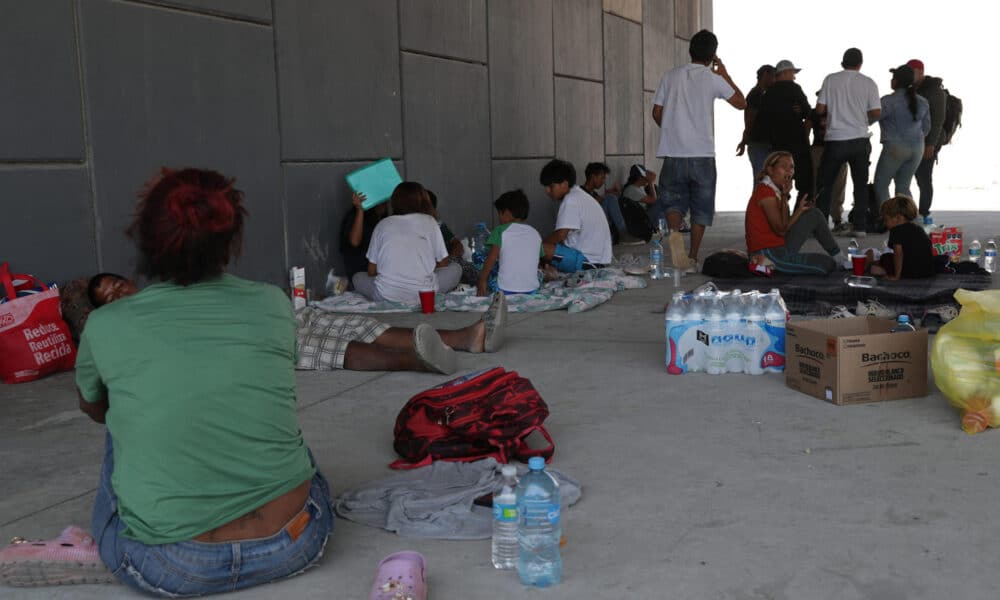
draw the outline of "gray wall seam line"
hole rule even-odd
[[[553,75],[554,78],[569,79],[581,81],[591,82],[600,84],[604,84],[604,81],[597,79],[586,77],[569,74],[562,73],[558,73],[554,72]]]
[[[276,11],[277,13],[276,3],[272,0],[270,4],[271,10],[271,29],[274,76],[274,90],[278,146],[277,150],[279,171],[281,208],[283,221],[282,231],[285,269],[287,271],[291,265],[291,256],[289,242],[289,223],[287,190],[285,183],[285,171],[282,165],[281,156],[283,152],[283,134],[281,102],[280,70],[279,65]]]
[[[493,198],[496,194],[493,164],[493,133],[492,110],[492,82],[490,62],[490,15],[489,4],[491,0],[485,0],[485,25],[486,48],[487,86],[486,110],[488,134],[488,151],[490,163],[489,174],[489,198]],[[489,221],[492,229],[495,225],[493,222],[493,211],[490,211],[490,216]]]
[[[410,180],[406,158],[406,114],[404,88],[404,75],[403,52],[401,47],[402,39],[402,19],[401,2],[404,0],[397,0],[396,5],[397,33],[397,49],[399,102],[400,106],[399,110],[400,122],[400,149],[403,165],[403,171],[402,178],[405,180]]]
[[[149,8],[195,16],[207,18],[219,19],[257,26],[268,27],[272,27],[272,23],[244,16],[234,15],[227,13],[213,11],[206,9],[200,10],[194,7],[186,7],[159,3],[154,0],[110,0],[115,3],[122,4],[144,6]]]
[[[482,66],[487,66],[486,61],[481,61],[456,57],[435,53],[413,49],[404,48],[400,45],[400,52],[403,53],[451,61]]]
[[[97,272],[104,272],[104,259],[102,246],[103,230],[99,208],[95,161],[92,141],[90,135],[91,129],[89,103],[86,86],[87,81],[84,54],[84,46],[82,26],[81,0],[77,0],[73,5],[74,31],[76,56],[78,70],[82,132],[84,144],[84,153],[86,161],[93,222],[94,244]]]

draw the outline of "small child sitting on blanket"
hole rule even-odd
[[[613,260],[612,241],[609,225],[603,209],[590,194],[576,184],[576,173],[572,164],[559,159],[553,159],[544,166],[540,173],[539,180],[546,193],[551,199],[560,203],[554,231],[543,240],[546,260],[565,273],[604,267]]]
[[[521,189],[503,193],[494,203],[501,225],[493,229],[486,243],[489,250],[478,279],[478,295],[485,296],[489,292],[501,291],[505,294],[531,294],[536,292],[540,284],[538,267],[540,258],[544,258],[541,236],[533,227],[524,223],[529,213],[529,200]],[[492,269],[499,263],[498,272],[494,278]]]
[[[929,238],[924,229],[912,222],[917,218],[918,210],[912,199],[900,194],[883,203],[880,210],[881,216],[889,231],[888,246],[891,251],[882,255],[879,261],[870,265],[872,275],[883,276],[888,280],[932,277],[935,272],[932,246]]]

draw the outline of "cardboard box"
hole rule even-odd
[[[927,392],[927,358],[928,336],[926,329],[910,333],[890,333],[896,322],[872,317],[789,322],[786,327],[786,384],[791,388],[838,405],[854,404],[924,396]]]
[[[963,249],[963,240],[962,229],[959,227],[946,227],[932,230],[929,235],[932,245],[932,250],[934,255],[942,255],[946,254],[952,257],[953,261],[961,260]]]

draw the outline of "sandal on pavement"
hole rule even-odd
[[[485,326],[484,352],[490,353],[495,352],[502,346],[504,340],[506,323],[508,314],[506,295],[502,292],[497,291],[494,295],[493,299],[483,318]]]
[[[457,368],[457,361],[454,350],[445,344],[436,330],[430,324],[420,323],[413,331],[413,343],[415,352],[421,364],[431,371],[444,374],[452,374]]]
[[[14,538],[9,546],[0,550],[0,579],[9,586],[26,587],[50,585],[67,585],[93,583],[115,583],[114,577],[102,562],[94,539],[84,530],[75,526],[68,526],[58,537],[51,540],[39,541]]]
[[[411,551],[403,551],[388,555],[378,565],[369,600],[426,600],[425,559],[421,554]]]

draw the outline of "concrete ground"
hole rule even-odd
[[[489,541],[459,542],[411,539],[339,520],[320,566],[300,577],[240,593],[241,598],[366,599],[376,562],[389,552],[413,548],[427,557],[430,598],[458,600],[510,598],[867,599],[995,598],[1000,526],[994,512],[1000,478],[1000,431],[966,436],[956,414],[932,384],[927,397],[841,408],[787,389],[781,375],[668,376],[664,369],[663,307],[673,287],[662,280],[643,290],[627,291],[590,312],[512,314],[507,345],[496,355],[460,355],[463,370],[499,364],[529,377],[552,409],[547,424],[557,444],[554,465],[583,482],[583,499],[564,514],[564,581],[545,592],[523,587],[513,572],[496,572],[489,562]],[[0,388],[0,536],[53,537],[68,523],[88,525],[102,451],[103,429],[78,413],[71,372],[29,384]],[[448,377],[411,373],[338,372],[298,374],[301,422],[305,437],[336,493],[390,473],[392,427],[399,408],[413,394]],[[0,588],[5,599],[138,597],[120,584],[71,587],[30,589]],[[965,225],[967,239],[1000,233],[1000,213],[935,213],[937,223]],[[704,255],[716,247],[742,247],[742,215],[725,214],[708,233]],[[439,328],[465,325],[470,314],[436,314],[426,319]],[[425,317],[407,314],[385,316],[392,324],[413,325]],[[705,278],[690,275],[682,283],[692,288]]]

